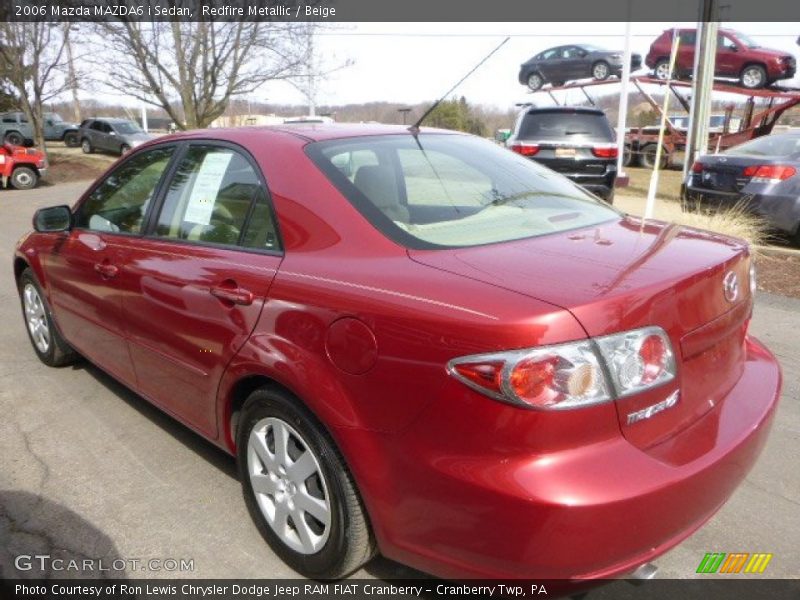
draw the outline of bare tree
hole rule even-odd
[[[106,69],[105,82],[108,87],[149,104],[162,107],[181,129],[204,128],[223,113],[232,97],[250,94],[268,81],[286,79],[296,76],[304,66],[306,39],[302,23],[264,22],[142,22],[122,20],[98,25],[98,33],[105,51],[101,58],[114,66]]]
[[[66,26],[57,23],[45,22],[22,22],[0,21],[0,74],[18,98],[20,107],[33,127],[35,144],[41,148],[45,149],[44,130],[44,104],[62,93],[67,85],[64,75],[65,36]]]

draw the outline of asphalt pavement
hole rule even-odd
[[[25,192],[0,190],[0,253],[8,262],[0,267],[0,435],[0,576],[30,576],[40,572],[37,564],[28,571],[18,556],[44,554],[68,560],[103,559],[108,566],[115,559],[127,577],[285,578],[298,577],[272,553],[250,521],[243,502],[233,460],[89,364],[53,370],[38,362],[26,336],[13,277],[11,257],[16,240],[30,228],[31,216],[37,207],[74,202],[88,184],[84,182],[41,187]],[[783,398],[769,442],[754,470],[721,511],[701,530],[657,561],[660,577],[693,578],[698,565],[706,552],[768,552],[774,555],[763,577],[800,578],[800,406],[798,399],[800,376],[800,300],[762,294],[757,299],[751,331],[771,348],[783,364],[785,383]],[[380,557],[355,576],[382,578],[421,575]],[[180,561],[191,562],[192,570],[180,571]]]

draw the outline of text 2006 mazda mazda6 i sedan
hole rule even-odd
[[[29,337],[42,362],[57,367],[81,355],[237,458],[246,503],[258,528],[277,554],[300,573],[317,578],[339,578],[360,566],[376,552],[443,577],[584,579],[628,574],[693,533],[727,500],[761,453],[782,384],[779,366],[769,351],[747,334],[753,303],[753,269],[748,247],[739,240],[622,215],[563,177],[488,141],[450,132],[377,126],[306,126],[201,131],[154,140],[129,153],[94,184],[74,206],[41,209],[34,218],[35,230],[17,245],[14,266]]]

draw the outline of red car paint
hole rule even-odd
[[[305,126],[288,129],[259,128],[188,133],[144,145],[130,156],[160,144],[189,140],[225,140],[249,151],[268,183],[285,250],[278,256],[192,245],[152,238],[74,230],[56,234],[30,233],[15,250],[15,274],[30,266],[42,284],[60,329],[81,353],[194,430],[232,454],[231,420],[247,391],[268,378],[294,392],[327,427],[353,473],[383,555],[442,577],[513,577],[577,579],[625,574],[680,542],[715,513],[743,479],[763,448],[780,394],[781,376],[775,357],[746,333],[754,299],[746,288],[737,303],[725,304],[721,277],[732,269],[746,282],[750,258],[746,244],[723,236],[621,216],[598,226],[509,242],[451,250],[407,250],[371,226],[303,152],[312,141],[371,135],[410,135],[405,128]],[[445,365],[456,356],[579,340],[646,325],[659,325],[667,331],[678,360],[678,377],[667,386],[615,401],[566,411],[529,411],[489,399],[446,374]],[[680,388],[682,402],[652,418],[629,426],[625,416],[662,398]],[[256,296],[249,306],[227,303],[207,293],[214,286],[247,288]],[[92,265],[119,269],[111,280]]]
[[[43,176],[46,172],[46,154],[37,148],[27,148],[4,143],[0,143],[0,188],[6,187],[11,179],[14,172],[18,167],[26,167],[32,170],[35,174],[36,178]]]
[[[727,29],[719,29],[720,41],[717,48],[715,68],[715,76],[726,78],[739,78],[744,68],[749,65],[761,65],[765,69],[767,76],[767,85],[776,81],[794,77],[796,69],[796,61],[792,55],[784,51],[761,47],[752,48],[738,31]],[[691,42],[696,36],[696,29],[678,29],[681,38],[676,63],[676,72],[688,76],[693,72],[696,43]],[[652,43],[644,63],[653,70],[660,60],[669,60],[672,45],[673,29],[667,29]]]

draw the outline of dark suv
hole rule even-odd
[[[507,147],[567,177],[608,202],[613,203],[614,187],[617,174],[617,162],[618,150],[615,140],[615,134],[604,113],[599,109],[580,107],[550,107],[546,108],[526,108],[520,113],[513,132],[506,142]]]

